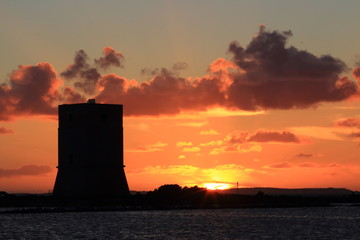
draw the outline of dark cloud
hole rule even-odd
[[[52,171],[52,168],[48,166],[44,165],[26,165],[16,169],[0,169],[0,178],[6,178],[22,176],[33,176],[42,175],[48,173]]]
[[[223,105],[225,98],[224,94],[221,90],[221,83],[219,79],[215,78],[204,78],[193,81],[183,78],[174,76],[168,71],[162,71],[162,73],[153,77],[150,81],[139,84],[134,81],[132,82],[113,74],[106,75],[101,78],[99,85],[102,90],[95,98],[100,102],[105,102],[120,103],[124,104],[124,110],[126,115],[149,115],[176,114],[188,110],[205,110],[213,106]]]
[[[86,98],[84,96],[77,92],[73,89],[69,87],[64,87],[62,94],[59,97],[59,102],[61,102],[63,104],[79,103],[83,103],[86,102]]]
[[[113,48],[109,47],[105,47],[103,50],[104,57],[100,57],[99,59],[94,59],[95,65],[97,66],[92,66],[88,63],[90,59],[84,50],[80,50],[75,53],[74,63],[69,65],[61,74],[61,76],[68,80],[73,79],[78,80],[74,84],[75,88],[81,90],[86,94],[91,96],[95,94],[96,89],[98,82],[101,76],[97,67],[104,69],[106,69],[111,66],[122,67],[123,56],[121,52],[116,52]]]
[[[248,46],[245,49],[236,42],[231,43],[229,47],[229,52],[233,54],[233,61],[245,72],[234,77],[234,81],[228,89],[229,105],[242,109],[250,110],[261,109],[279,109],[302,108],[309,107],[323,101],[341,101],[356,93],[357,89],[357,85],[346,77],[340,77],[341,73],[347,70],[345,63],[340,60],[327,55],[318,57],[306,51],[299,50],[292,46],[286,47],[287,40],[292,35],[291,31],[280,32],[276,31],[271,32],[261,27],[258,35],[254,37]]]
[[[283,163],[276,163],[266,166],[269,168],[289,168],[294,167],[289,163],[285,162]]]
[[[355,67],[352,73],[353,73],[353,75],[359,82],[360,80],[360,67]]]
[[[286,131],[280,132],[274,131],[270,131],[260,130],[253,135],[248,138],[248,141],[253,142],[274,142],[293,143],[300,143],[302,142],[301,139],[294,134],[290,132]]]
[[[175,75],[174,72],[169,70],[165,68],[153,68],[155,69],[148,68],[145,68],[141,69],[141,74],[144,75],[154,76],[156,75],[173,76]]]
[[[172,68],[175,72],[176,71],[183,70],[188,68],[188,64],[185,62],[177,62],[179,63],[175,63]]]
[[[297,156],[295,157],[309,158],[313,156],[312,154],[300,153],[294,156]]]
[[[348,118],[344,119],[341,119],[336,121],[335,124],[336,126],[345,127],[351,127],[360,128],[360,119],[358,118]]]
[[[89,57],[84,50],[80,50],[75,53],[74,63],[69,65],[62,73],[61,71],[61,76],[67,79],[78,79],[74,84],[75,88],[81,90],[85,93],[92,96],[95,92],[97,82],[101,75],[96,68],[92,67],[88,64]]]
[[[343,72],[348,70],[344,62],[328,55],[318,57],[306,51],[299,50],[294,47],[286,47],[287,40],[293,34],[289,31],[283,32],[274,31],[270,32],[261,27],[260,32],[252,40],[246,48],[241,47],[238,43],[234,42],[230,44],[229,50],[233,55],[232,63],[224,59],[219,59],[210,65],[209,75],[196,79],[180,78],[174,69],[181,69],[187,64],[179,63],[174,65],[173,69],[169,70],[165,68],[149,69],[143,69],[141,73],[153,76],[150,81],[128,87],[121,87],[117,95],[114,90],[109,88],[112,84],[103,85],[102,91],[96,98],[103,102],[123,103],[125,107],[125,115],[147,115],[176,114],[183,111],[198,111],[206,110],[212,107],[225,107],[233,110],[284,109],[312,107],[321,102],[328,101],[341,101],[349,97],[357,92],[357,84],[345,77],[339,75]],[[110,81],[121,81],[113,84],[125,85],[129,83],[125,78],[113,79]],[[108,97],[107,93],[112,93]]]
[[[236,130],[238,131],[234,131],[226,136],[225,141],[225,142],[233,144],[240,144],[245,143],[247,142],[249,137],[249,133],[246,131],[240,131]]]
[[[32,115],[49,115],[56,114],[57,110],[53,105],[57,100],[59,93],[57,89],[59,82],[56,76],[56,72],[50,64],[46,63],[40,63],[34,66],[24,66],[20,65],[18,69],[12,72],[9,79],[9,85],[4,84],[0,86],[0,120],[8,120],[15,116]]]
[[[152,69],[150,68],[145,68],[141,69],[141,74],[144,75],[154,76],[158,75],[171,76],[176,76],[178,75],[178,71],[186,69],[188,66],[189,65],[185,62],[180,62],[173,64],[173,65],[171,69],[163,68],[156,68]]]
[[[111,66],[119,67],[123,67],[123,66],[122,62],[124,58],[122,53],[120,52],[116,52],[113,48],[109,47],[105,47],[103,50],[104,57],[99,57],[101,58],[97,59],[94,60],[96,65],[97,65],[101,68],[106,69]]]
[[[11,129],[7,129],[4,127],[0,127],[0,134],[10,134],[14,133]]]
[[[84,69],[89,69],[90,67],[88,63],[87,62],[89,59],[88,55],[86,54],[84,50],[80,50],[75,53],[74,62],[74,63],[69,65],[66,70],[64,70],[61,74],[62,77],[70,79],[73,78],[77,77]]]
[[[349,136],[355,138],[360,138],[360,132],[354,132],[349,135]]]
[[[88,97],[94,98],[101,103],[124,104],[124,115],[172,115],[187,111],[205,111],[214,107],[223,107],[232,110],[285,109],[312,107],[322,102],[331,101],[341,101],[357,93],[357,84],[340,74],[348,70],[344,62],[328,55],[318,57],[308,52],[286,45],[292,32],[268,31],[262,26],[259,32],[244,49],[237,41],[230,44],[229,51],[233,56],[231,61],[220,58],[210,64],[208,74],[198,78],[184,78],[179,76],[178,71],[186,68],[188,64],[181,62],[174,64],[171,68],[143,69],[141,73],[151,75],[151,79],[140,83],[114,74],[100,75],[99,68],[105,69],[112,66],[123,67],[123,55],[109,47],[104,47],[104,56],[97,59],[92,62],[84,50],[77,51],[73,62],[60,74],[68,83],[73,84],[74,89],[68,86],[60,86],[55,71],[49,63],[41,63],[35,66],[21,66],[10,75],[9,84],[0,84],[0,120],[8,120],[12,116],[46,114],[51,115],[56,113],[56,105],[63,103],[85,102],[84,94]],[[270,137],[270,132],[262,135],[250,136],[253,141],[260,141],[261,138]],[[353,76],[358,76],[360,71],[357,67],[353,72]],[[292,137],[283,133],[277,137],[288,137]]]

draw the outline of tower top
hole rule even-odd
[[[90,104],[96,104],[96,103],[95,99],[88,99],[87,103]]]

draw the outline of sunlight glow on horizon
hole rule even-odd
[[[206,189],[211,190],[222,190],[229,189],[233,186],[231,184],[223,183],[204,183],[203,185]]]

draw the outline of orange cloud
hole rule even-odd
[[[11,129],[7,129],[4,127],[0,127],[0,134],[10,134],[14,133]]]
[[[52,171],[52,168],[48,166],[44,165],[26,165],[16,169],[0,169],[0,178],[8,178],[22,176],[31,176],[42,175],[48,173]]]
[[[276,31],[268,31],[262,25],[259,32],[244,49],[238,42],[230,43],[229,52],[233,54],[233,62],[246,72],[243,74],[238,74],[234,79],[228,90],[228,103],[237,108],[250,110],[263,109],[281,109],[304,108],[312,106],[322,101],[340,101],[348,98],[357,93],[357,84],[346,77],[339,76],[348,69],[344,62],[328,55],[318,57],[306,51],[299,50],[292,46],[286,48],[287,39],[292,36],[292,31],[286,31],[282,32]]]
[[[360,128],[360,119],[358,118],[344,118],[346,119],[341,119],[336,121],[335,124],[336,126],[345,127],[351,127]]]
[[[178,147],[188,146],[192,146],[192,142],[188,142],[180,141],[181,142],[177,142],[176,145]]]
[[[59,93],[57,89],[59,82],[56,76],[56,73],[53,67],[47,63],[40,63],[34,66],[26,65],[20,65],[17,70],[13,71],[10,75],[9,82],[10,86],[4,85],[0,85],[0,120],[8,120],[15,116],[38,115],[52,115],[57,113],[57,108],[53,106],[57,101]]]
[[[216,130],[212,129],[211,129],[207,131],[202,131],[201,130],[200,135],[219,135],[219,134]]]
[[[225,136],[223,140],[212,141],[207,143],[202,143],[198,146],[207,147],[212,147],[209,153],[211,155],[216,155],[221,153],[232,152],[246,153],[247,152],[258,152],[262,151],[262,147],[259,143],[289,143],[296,144],[305,143],[309,143],[309,140],[298,136],[288,131],[261,130],[259,130],[251,134],[250,132],[236,130]]]
[[[201,122],[186,122],[178,123],[177,126],[193,127],[202,127],[208,124],[208,122],[207,121],[203,121]]]
[[[168,145],[167,143],[157,142],[155,143],[137,147],[137,148],[125,150],[128,152],[151,152],[164,151],[166,146]]]
[[[302,141],[299,137],[292,133],[287,131],[280,132],[274,131],[259,130],[253,135],[248,138],[247,141],[252,142],[271,142],[290,143],[301,143]]]
[[[279,162],[281,163],[276,163],[264,166],[264,168],[304,168],[341,168],[345,166],[337,163],[321,164],[313,162],[305,162],[294,164],[295,163],[283,162]]]
[[[104,69],[106,69],[112,65],[118,67],[123,67],[122,60],[123,62],[123,54],[120,52],[116,52],[113,48],[109,47],[105,47],[103,50],[104,57],[100,57],[99,59],[95,59],[95,64]]]
[[[225,142],[223,146],[219,147],[212,148],[209,154],[212,155],[216,155],[221,153],[236,152],[240,153],[255,152],[261,152],[262,148],[261,145],[260,145],[256,143],[245,143],[239,144],[237,143],[233,144],[229,144]]]
[[[309,158],[313,156],[313,154],[301,153],[297,154],[294,156],[296,157]]]
[[[300,50],[292,46],[287,48],[287,41],[292,35],[291,31],[268,31],[262,25],[257,35],[253,37],[245,49],[236,42],[231,43],[228,50],[233,56],[231,60],[220,58],[210,64],[208,74],[201,77],[180,77],[177,71],[187,67],[187,63],[177,63],[170,70],[163,68],[158,71],[153,71],[150,81],[139,82],[135,80],[129,80],[115,74],[101,75],[100,70],[112,66],[123,67],[123,54],[110,47],[105,47],[103,51],[104,56],[91,62],[89,57],[83,49],[76,52],[73,62],[60,74],[68,83],[72,84],[77,91],[68,86],[61,89],[55,71],[49,63],[41,63],[35,66],[21,66],[10,75],[9,84],[0,85],[0,120],[9,120],[13,116],[45,114],[52,115],[56,114],[56,104],[61,103],[71,103],[84,100],[84,95],[94,98],[101,103],[124,104],[124,116],[145,116],[174,115],[185,112],[203,112],[213,109],[223,109],[235,111],[254,111],[258,114],[268,109],[289,109],[313,107],[322,102],[336,102],[345,100],[358,93],[358,84],[352,81],[346,76],[340,75],[347,70],[346,64],[342,61],[327,55],[319,57],[306,51]],[[359,78],[359,66],[353,72],[354,77]]]
[[[199,152],[200,150],[200,148],[198,147],[187,147],[183,148],[183,151],[186,152]]]

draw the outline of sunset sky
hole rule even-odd
[[[285,188],[342,187],[360,191],[360,41],[359,20],[360,0],[339,1],[335,0],[303,1],[273,0],[242,1],[186,0],[84,1],[27,1],[0,1],[0,191],[17,192],[47,192],[52,190],[57,170],[57,108],[58,104],[86,102],[88,98],[95,98],[98,103],[124,104],[125,173],[131,190],[152,190],[164,184],[235,187],[238,181],[239,187],[278,187]]]

